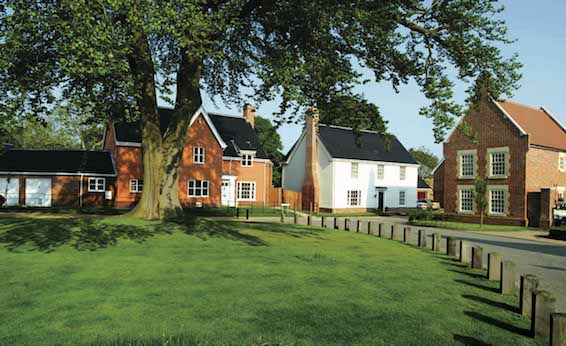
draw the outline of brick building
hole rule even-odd
[[[538,109],[508,101],[497,101],[485,98],[466,116],[445,141],[443,150],[444,158],[434,172],[434,187],[435,199],[441,202],[448,217],[462,221],[477,222],[479,217],[478,209],[474,200],[474,182],[477,177],[485,178],[488,184],[487,198],[486,223],[543,226],[547,226],[551,218],[552,207],[559,199],[563,199],[566,183],[566,130],[550,112],[543,107]]]
[[[101,206],[133,207],[140,200],[143,189],[143,169],[140,128],[139,123],[111,123],[106,128],[103,141],[103,151],[59,150],[25,150],[8,148],[0,153],[0,195],[6,198],[5,206],[47,207],[56,206],[64,207]],[[242,116],[207,113],[202,107],[192,116],[184,149],[179,177],[179,197],[182,205],[213,207],[268,203],[272,185],[272,163],[260,145],[254,129],[255,111],[252,106],[246,105]],[[171,109],[159,109],[162,131],[167,130],[172,114]]]

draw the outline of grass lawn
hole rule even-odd
[[[483,225],[480,229],[480,224],[463,223],[459,222],[441,221],[434,221],[416,220],[409,223],[416,226],[421,226],[441,228],[458,230],[469,231],[519,231],[534,230],[538,230],[537,228],[518,226]]]
[[[91,219],[0,218],[0,344],[93,344],[126,345],[198,344],[215,345],[392,345],[499,344],[522,345],[534,344],[533,340],[525,336],[530,322],[516,313],[517,298],[499,295],[495,289],[497,285],[482,278],[479,272],[469,270],[442,256],[394,241],[347,232],[282,224],[256,223],[240,223],[223,220],[188,219],[184,224],[141,222],[121,216]]]

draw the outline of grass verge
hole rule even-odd
[[[485,280],[482,272],[472,271],[445,257],[394,241],[347,232],[282,224],[229,222],[190,218],[181,224],[138,221],[119,216],[94,219],[0,219],[0,277],[2,281],[0,319],[0,344],[198,345],[318,345],[369,344],[376,345],[502,344],[525,345],[536,344],[527,335],[530,322],[516,313],[516,297],[502,296],[496,293],[496,284]]]
[[[450,229],[468,231],[517,231],[538,230],[537,228],[518,226],[485,225],[481,226],[478,224],[464,223],[458,222],[444,221],[422,220],[414,220],[409,222],[409,224],[417,226],[422,226],[429,227]]]

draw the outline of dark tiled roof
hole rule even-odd
[[[224,156],[238,157],[237,148],[241,150],[257,150],[256,157],[267,159],[269,158],[262,148],[260,144],[254,129],[251,126],[243,117],[235,117],[212,113],[208,113],[211,119],[223,140],[228,146],[224,152]]]
[[[50,150],[12,149],[0,154],[0,171],[7,172],[58,173],[112,174],[116,174],[115,167],[110,153],[105,151],[90,151],[66,149],[60,150]]]
[[[396,137],[392,136],[389,148],[387,146],[383,136],[375,132],[365,131],[360,132],[359,142],[357,142],[353,129],[351,129],[320,124],[319,127],[319,135],[324,145],[333,158],[353,159],[373,161],[392,162],[412,164],[418,164],[412,156],[403,146]]]
[[[260,146],[257,136],[254,130],[250,125],[243,117],[222,115],[223,114],[208,113],[220,136],[228,146],[223,153],[224,156],[239,157],[236,147],[242,150],[257,150],[256,157],[268,159],[267,155]],[[140,127],[139,122],[132,122],[130,123],[115,123],[116,140],[122,142],[141,143]],[[169,125],[173,110],[164,108],[158,108],[162,134],[163,134]]]
[[[420,189],[431,189],[431,188],[424,179],[420,176],[418,176],[418,186],[416,186]]]

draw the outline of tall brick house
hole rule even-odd
[[[554,203],[563,198],[566,185],[566,128],[544,107],[534,108],[509,101],[498,101],[485,97],[469,114],[465,116],[444,143],[444,158],[434,171],[434,187],[435,199],[441,202],[447,217],[466,222],[477,222],[479,217],[478,209],[474,200],[474,182],[477,177],[483,177],[488,182],[486,219],[486,223],[519,225],[548,226],[552,219],[551,214]]]
[[[182,204],[191,207],[198,206],[217,207],[255,204],[260,205],[267,204],[272,183],[272,169],[273,165],[268,156],[261,147],[254,129],[255,111],[254,106],[246,105],[242,116],[206,112],[202,107],[192,116],[184,149],[179,176],[179,197]],[[104,149],[109,151],[114,159],[117,171],[116,206],[134,206],[140,198],[143,187],[143,166],[141,148],[141,137],[139,123],[109,123],[104,138]],[[171,109],[159,108],[162,132],[166,131],[172,114]]]

